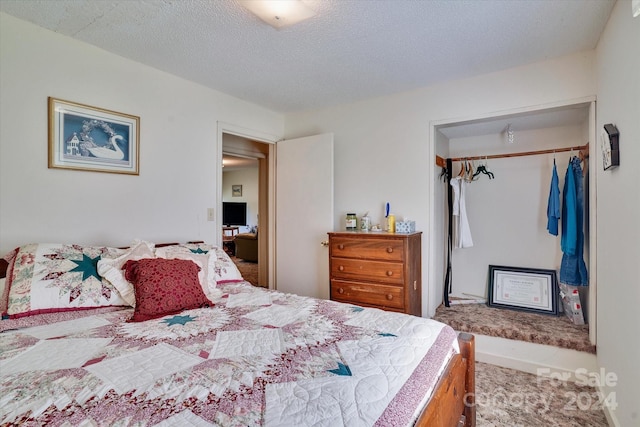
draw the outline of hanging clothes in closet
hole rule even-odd
[[[559,181],[557,171],[555,157],[554,155],[554,161],[548,201],[547,212],[547,229],[550,234],[557,236],[558,234],[558,222],[561,218],[560,201]]]
[[[572,286],[588,286],[588,275],[586,265],[583,258],[584,246],[584,194],[581,161],[578,157],[572,157],[568,165],[564,183],[561,222],[562,226],[561,235],[561,247],[563,254],[560,269],[560,282]]]
[[[463,177],[459,176],[451,179],[450,184],[453,190],[453,203],[452,207],[453,233],[453,247],[458,248],[468,248],[473,246],[473,241],[468,221],[465,201],[467,182]]]

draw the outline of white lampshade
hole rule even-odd
[[[640,0],[632,0],[632,13],[633,17],[637,17],[640,16]]]
[[[265,22],[277,29],[292,25],[309,18],[315,15],[315,11],[311,9],[300,0],[240,0],[239,3],[244,7],[253,13]]]

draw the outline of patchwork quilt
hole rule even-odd
[[[455,331],[447,326],[429,319],[276,292],[254,287],[246,282],[218,284],[221,291],[211,307],[194,309],[142,322],[127,322],[133,314],[132,308],[106,307],[82,311],[51,313],[0,321],[0,425],[97,426],[334,426],[411,425],[425,404],[450,357],[458,351]]]

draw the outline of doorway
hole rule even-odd
[[[272,185],[274,170],[274,151],[275,137],[224,123],[218,123],[218,153],[221,160],[219,167],[217,194],[217,235],[214,240],[221,247],[226,246],[232,249],[234,245],[228,243],[234,239],[223,235],[255,232],[257,242],[249,242],[257,246],[257,261],[253,267],[257,272],[256,284],[268,288],[274,288],[274,261],[272,221],[274,207]],[[229,230],[223,220],[223,202],[246,203],[246,224],[234,226]],[[225,175],[230,175],[231,180],[225,180]]]
[[[259,164],[259,268],[261,277],[266,277],[267,288],[303,295],[328,298],[328,259],[326,251],[318,251],[321,241],[325,240],[327,231],[333,230],[333,134],[325,134],[287,140],[280,139],[272,135],[223,122],[218,122],[217,159],[216,215],[210,215],[215,222],[217,231],[214,241],[221,247],[223,243],[222,204],[222,169],[223,146],[235,156],[257,157]],[[235,149],[222,142],[226,139],[237,141]],[[282,224],[276,237],[276,222]],[[278,179],[276,181],[276,150],[278,155],[277,170]],[[287,238],[294,236],[294,244],[289,244]],[[286,208],[293,200],[295,208]],[[305,275],[303,281],[296,278],[301,274]],[[281,262],[276,271],[276,258]],[[286,232],[295,228],[295,234]],[[288,184],[293,187],[283,188]]]
[[[255,286],[265,287],[264,277],[260,282],[259,273],[258,244],[259,238],[259,165],[258,158],[238,156],[229,153],[223,144],[222,179],[222,202],[223,248],[238,268],[244,279]]]

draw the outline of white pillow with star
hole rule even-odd
[[[213,246],[205,243],[197,244],[185,244],[169,246],[156,249],[156,256],[160,257],[164,257],[167,252],[178,252],[198,254],[207,254],[210,258],[208,276],[212,274],[217,286],[225,283],[242,282],[244,280],[240,272],[235,264],[222,248],[217,246]]]
[[[212,251],[205,252],[193,250],[185,251],[184,247],[168,246],[155,249],[155,254],[157,258],[192,260],[200,269],[198,275],[201,286],[206,296],[212,300],[218,298],[222,295],[221,291],[217,289],[217,283],[215,271],[217,255]]]
[[[97,273],[97,264],[102,257],[112,258],[122,254],[124,250],[115,248],[87,246],[68,244],[39,243],[25,245],[17,248],[9,263],[6,285],[9,289],[6,315],[12,318],[44,313],[85,309],[109,306],[124,306],[128,305],[115,288]]]
[[[126,280],[124,272],[122,268],[125,263],[130,260],[138,260],[148,258],[155,258],[154,248],[154,244],[146,241],[136,240],[125,252],[117,257],[113,258],[104,257],[98,262],[97,267],[98,273],[112,285],[119,293],[126,303],[132,307],[135,307],[135,296],[133,284]]]

